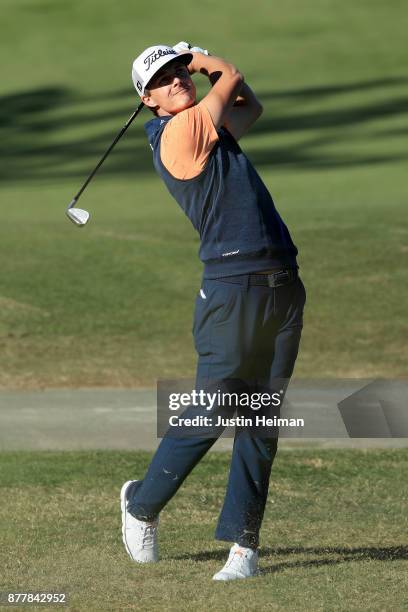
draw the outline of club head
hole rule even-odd
[[[73,207],[66,210],[66,214],[71,221],[78,226],[82,227],[88,222],[90,215],[87,211],[77,208]]]

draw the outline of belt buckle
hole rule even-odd
[[[268,282],[268,286],[272,288],[277,287],[283,285],[289,281],[289,273],[287,270],[283,270],[278,272],[267,275]]]

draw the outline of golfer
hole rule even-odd
[[[297,251],[266,187],[238,143],[262,113],[262,106],[235,66],[198,48],[180,42],[175,48],[159,44],[143,51],[133,63],[132,78],[137,91],[154,116],[145,126],[155,169],[200,236],[200,257],[204,267],[202,284],[196,299],[193,332],[198,358],[196,385],[200,388],[209,384],[225,388],[233,381],[265,388],[275,379],[289,380],[293,371],[301,336],[305,289],[298,275]],[[238,427],[235,434],[229,477],[225,498],[216,531],[216,539],[233,543],[226,564],[214,575],[213,580],[229,580],[254,576],[258,573],[259,533],[266,503],[271,468],[277,449],[277,435],[269,437]],[[158,534],[159,514],[195,466],[215,442],[216,436],[166,437],[162,439],[143,480],[126,481],[121,490],[122,529],[125,547],[132,560],[142,563],[158,561]],[[198,103],[192,74],[201,74],[209,79],[210,88],[206,96]]]

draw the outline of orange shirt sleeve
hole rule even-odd
[[[163,131],[161,139],[161,160],[168,172],[177,179],[186,180],[194,177],[201,173],[205,166],[211,151],[219,137],[212,121],[211,115],[203,102],[200,103],[175,115],[167,124]]]

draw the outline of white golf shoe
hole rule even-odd
[[[259,575],[258,564],[258,552],[251,549],[242,547],[235,543],[232,547],[227,561],[223,568],[213,576],[213,580],[221,581],[225,581],[237,579],[242,579],[252,577]]]
[[[122,517],[122,535],[124,544],[127,552],[133,561],[140,563],[145,563],[156,562],[159,560],[157,531],[159,522],[159,518],[152,522],[147,522],[139,520],[132,516],[127,510],[126,492],[129,486],[136,481],[126,481],[122,487],[120,494]]]

